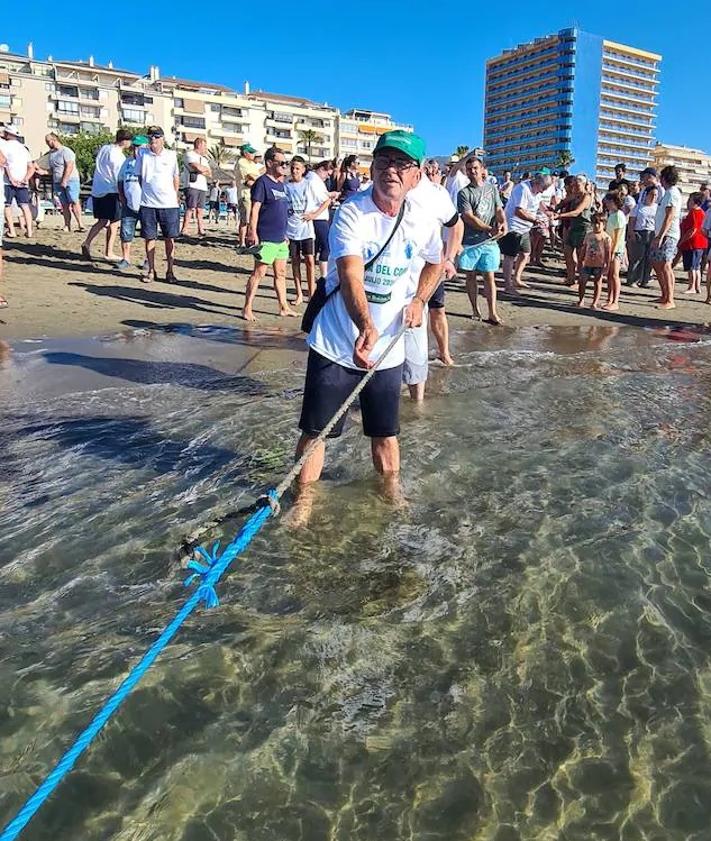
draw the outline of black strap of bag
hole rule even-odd
[[[340,289],[340,284],[336,285],[330,293],[326,293],[326,279],[321,277],[317,283],[316,291],[311,297],[308,303],[302,319],[301,330],[306,333],[310,333],[316,318],[327,302]],[[376,254],[365,263],[364,272],[368,271],[382,255],[386,250],[402,222],[405,210],[405,202],[403,201],[395,223],[386,241]]]

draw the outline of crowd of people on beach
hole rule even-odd
[[[613,312],[621,309],[621,283],[649,287],[653,270],[660,288],[659,307],[674,308],[674,265],[681,259],[688,274],[688,293],[698,295],[711,232],[711,191],[706,184],[690,196],[684,215],[676,168],[647,168],[630,180],[622,163],[604,195],[588,177],[544,168],[514,180],[508,171],[498,180],[476,154],[450,158],[443,171],[437,159],[426,159],[423,139],[410,132],[395,130],[380,135],[368,175],[362,173],[356,156],[312,163],[272,145],[260,159],[254,146],[244,144],[228,185],[221,185],[213,176],[214,164],[201,137],[180,162],[158,125],[137,136],[122,128],[96,155],[91,191],[93,223],[81,245],[81,257],[91,261],[93,242],[104,232],[104,255],[120,272],[131,268],[131,246],[139,226],[145,249],[141,280],[149,284],[159,280],[155,254],[160,233],[165,251],[165,283],[175,283],[175,239],[204,235],[211,216],[219,219],[222,196],[236,228],[234,248],[254,257],[254,268],[247,282],[242,317],[249,322],[256,320],[253,305],[258,286],[271,271],[280,317],[300,316],[295,307],[309,300],[302,324],[309,348],[298,454],[317,443],[301,474],[305,486],[319,477],[325,451],[319,437],[336,409],[378,358],[378,368],[360,395],[364,434],[371,438],[374,465],[383,476],[397,476],[400,390],[404,382],[414,400],[423,400],[428,371],[428,333],[431,328],[440,361],[452,365],[445,305],[445,281],[463,272],[474,319],[482,319],[478,300],[480,277],[487,306],[487,322],[498,326],[496,272],[502,267],[503,295],[518,296],[530,285],[524,279],[527,266],[545,267],[546,257],[559,249],[564,259],[564,284],[577,287],[579,307],[585,306],[588,283],[594,288],[590,308]],[[34,178],[49,176],[63,212],[65,230],[84,230],[76,156],[55,133],[46,135],[47,158],[33,162],[15,127],[5,125],[0,142],[0,171],[3,175],[6,235],[16,238],[14,205],[26,237],[34,236],[29,186]],[[287,300],[287,265],[291,262],[295,296]],[[342,421],[329,434],[340,435]],[[408,329],[398,337],[403,320]]]

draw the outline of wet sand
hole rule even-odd
[[[5,240],[5,267],[0,289],[11,305],[0,312],[0,338],[63,337],[106,335],[121,331],[171,324],[208,324],[250,329],[240,316],[252,260],[235,253],[235,227],[210,226],[207,240],[182,239],[177,246],[177,284],[141,283],[139,265],[143,258],[142,242],[135,241],[132,254],[134,267],[123,273],[99,257],[103,250],[102,236],[94,242],[95,261],[87,262],[80,257],[81,233],[63,234],[57,218],[48,218],[33,239]],[[623,310],[614,314],[575,308],[576,294],[562,285],[562,265],[551,259],[549,268],[526,273],[531,286],[519,299],[501,299],[500,312],[507,326],[582,326],[595,324],[670,327],[679,324],[705,326],[711,319],[711,307],[702,304],[705,294],[691,298],[681,292],[687,286],[678,272],[678,307],[672,312],[659,310],[652,301],[659,294],[656,286],[649,290],[623,288]],[[259,330],[289,334],[298,334],[299,320],[278,318],[271,280],[260,289],[255,309]],[[447,307],[453,329],[460,329],[470,321],[470,308],[461,276],[448,284]],[[160,277],[165,273],[160,242],[157,265]],[[484,298],[480,299],[481,312],[486,313]],[[289,296],[294,297],[289,273]]]

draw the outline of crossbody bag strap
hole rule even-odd
[[[405,210],[405,204],[404,200],[401,206],[395,223],[387,239],[383,245],[374,256],[367,261],[364,266],[364,272],[370,269],[386,250],[392,240],[400,225],[404,216]],[[338,291],[340,287],[340,283],[328,294],[327,299],[329,298]]]

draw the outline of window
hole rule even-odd
[[[188,128],[205,129],[205,120],[204,118],[184,116],[180,118],[180,124],[185,127]]]
[[[220,113],[221,107],[219,104],[210,104],[210,111],[214,113]]]
[[[144,112],[140,110],[128,108],[124,106],[122,109],[123,120],[129,123],[144,125]]]
[[[232,107],[228,107],[222,106],[222,117],[242,117],[243,113],[241,109]]]
[[[64,85],[57,85],[57,92],[60,96],[65,97],[78,98],[79,93],[77,87],[75,87]]]
[[[293,118],[291,114],[287,112],[283,112],[273,111],[268,115],[276,122],[292,124]]]
[[[91,123],[83,122],[79,124],[82,132],[97,134],[101,132],[104,127],[97,123]]]
[[[72,114],[79,115],[79,106],[77,103],[60,101],[57,104],[57,111],[61,113]]]
[[[54,92],[55,88],[55,85],[51,82],[45,82],[45,90],[50,92]]]
[[[174,101],[174,107],[176,108],[180,108],[182,109],[184,105],[183,99],[181,98],[175,98]]]
[[[279,129],[274,129],[272,132],[273,136],[282,139],[290,139],[292,135],[291,131]]]
[[[58,133],[67,135],[76,134],[80,131],[80,127],[78,125],[62,123],[60,121],[57,125],[57,129]]]
[[[11,99],[9,94],[0,93],[0,108],[5,109],[9,109],[10,107]]]
[[[80,106],[80,115],[84,117],[89,117],[98,118],[100,109],[89,106]]]
[[[19,127],[23,126],[25,120],[21,117],[14,117],[13,122]]]

